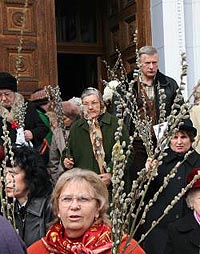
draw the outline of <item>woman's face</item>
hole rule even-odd
[[[193,191],[192,192],[190,198],[190,204],[191,208],[197,212],[199,215],[200,213],[200,188],[197,189]]]
[[[187,152],[190,148],[192,144],[192,143],[190,139],[190,138],[186,132],[177,132],[170,141],[170,146],[172,150],[178,153],[183,153]]]
[[[92,119],[98,118],[100,114],[101,109],[100,105],[100,101],[97,95],[91,94],[93,95],[86,96],[82,99],[82,103],[84,108],[84,113],[86,113],[87,117],[87,118]]]
[[[84,181],[72,181],[66,184],[63,189],[60,195],[58,205],[58,216],[61,220],[66,232],[68,237],[73,238],[81,237],[88,228],[94,223],[95,219],[99,218],[99,212],[97,200],[94,198],[94,194],[92,189],[90,185],[87,181],[83,180]]]
[[[28,188],[26,184],[24,179],[25,177],[25,172],[20,167],[16,166],[17,167],[7,167],[6,170],[6,192],[9,198],[10,197],[14,197],[21,203],[20,201],[24,202],[23,201],[27,200],[28,192]]]
[[[14,102],[15,98],[15,93],[12,91],[8,89],[1,89],[0,92],[0,101],[5,108],[8,108],[12,106]]]

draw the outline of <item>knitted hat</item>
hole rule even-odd
[[[41,89],[38,89],[31,94],[30,99],[32,101],[38,105],[38,106],[47,104],[49,102],[46,92],[44,88],[39,88]]]
[[[14,92],[17,92],[17,82],[16,78],[9,73],[7,72],[0,72],[0,89],[6,89],[10,90]]]
[[[187,177],[187,184],[188,184],[193,180],[194,176],[198,174],[198,170],[200,173],[200,168],[196,168],[192,170]],[[194,183],[191,188],[193,189],[196,188],[200,188],[200,178],[198,179],[194,182]]]
[[[62,102],[62,106],[63,114],[73,120],[75,120],[79,115],[80,117],[80,107],[78,106],[74,103],[69,100],[68,101],[64,101]]]
[[[192,121],[188,118],[183,120],[183,125],[182,123],[179,128],[180,132],[181,130],[185,131],[189,131],[189,132],[193,133],[194,137],[197,135],[197,130],[193,125]]]

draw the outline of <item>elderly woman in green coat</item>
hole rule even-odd
[[[115,133],[119,126],[117,117],[112,115],[106,111],[105,105],[103,101],[102,95],[98,89],[90,87],[84,90],[81,96],[83,117],[75,122],[71,127],[70,130],[68,148],[65,152],[65,157],[63,162],[66,169],[70,169],[76,167],[87,169],[94,171],[100,175],[102,180],[110,189],[111,187],[112,165],[112,151],[113,147],[116,143],[115,137]],[[128,183],[130,166],[132,165],[133,152],[131,152],[128,159],[125,172],[125,182],[126,190],[128,190],[130,186],[130,183]],[[122,130],[121,142],[124,141],[126,142],[126,150],[130,142],[128,131],[125,125],[123,125]],[[111,168],[109,172],[105,171],[107,167]]]

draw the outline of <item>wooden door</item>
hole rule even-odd
[[[73,95],[80,95],[80,91],[89,83],[83,81],[78,70],[76,63],[76,59],[78,59],[80,71],[86,74],[84,78],[92,82],[94,80],[100,89],[101,87],[101,79],[105,77],[106,73],[101,61],[105,59],[112,65],[116,59],[115,48],[117,45],[121,51],[127,72],[133,69],[135,62],[135,44],[133,40],[133,34],[136,27],[138,28],[138,45],[141,46],[151,42],[150,32],[150,7],[149,0],[86,0],[91,2],[90,7],[95,11],[96,19],[96,26],[95,36],[88,41],[88,32],[94,33],[93,27],[89,26],[85,31],[86,25],[81,32],[79,29],[75,39],[73,33],[63,34],[64,38],[59,38],[60,25],[59,15],[56,16],[55,4],[62,9],[61,15],[68,19],[70,24],[70,30],[73,26],[69,17],[72,13],[72,7],[69,2],[77,4],[79,10],[86,10],[83,0],[0,0],[0,52],[1,56],[0,65],[0,71],[6,71],[18,76],[19,80],[18,85],[19,91],[28,97],[33,90],[51,84],[56,84],[61,85],[62,90],[70,90],[75,87],[74,80],[79,77],[77,88],[72,95],[66,94],[65,99]],[[75,70],[71,80],[67,75],[61,84],[57,81],[62,80],[65,69],[61,73],[61,69],[65,67],[62,63],[63,58],[66,65],[71,67],[71,60],[73,56]],[[86,19],[83,23],[91,25],[86,14]],[[92,12],[88,9],[88,16]],[[25,18],[24,22],[21,21],[24,16]],[[76,22],[80,22],[79,16]],[[71,39],[67,37],[68,35],[72,36]],[[85,69],[81,69],[82,65]]]
[[[57,84],[57,78],[56,38],[55,27],[55,5],[54,0],[5,0],[0,2],[0,52],[1,56],[0,67],[0,71],[6,71],[18,76],[18,90],[27,96],[34,90],[40,87],[51,84]]]
[[[107,31],[106,43],[107,53],[107,57],[112,67],[116,60],[116,48],[120,50],[125,68],[127,72],[131,71],[135,68],[136,58],[136,47],[139,48],[142,46],[151,44],[151,34],[150,11],[150,0],[111,0],[107,2],[107,7],[108,11],[107,18]],[[137,43],[136,43],[134,35],[137,30]]]

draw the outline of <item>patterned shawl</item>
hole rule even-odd
[[[96,224],[89,228],[85,233],[81,239],[81,240],[77,241],[68,239],[62,225],[58,223],[57,223],[51,227],[46,236],[42,238],[42,240],[46,248],[52,253],[67,254],[65,253],[72,254],[96,254],[101,253],[112,248],[111,231],[111,229],[109,225],[105,223]]]

